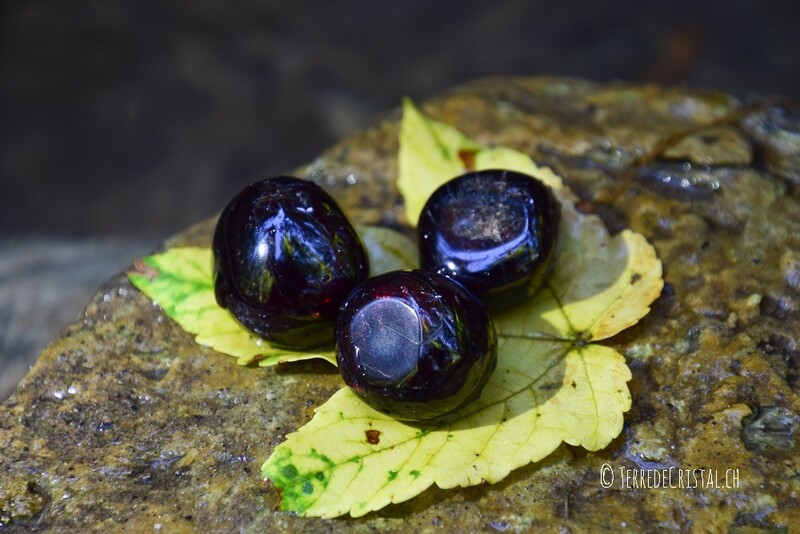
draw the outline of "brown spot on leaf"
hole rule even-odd
[[[641,275],[639,273],[635,273],[631,276],[630,283],[632,285],[633,285],[641,279]]]
[[[461,160],[464,166],[467,171],[473,171],[475,168],[475,150],[458,150],[458,156]]]
[[[575,381],[573,380],[571,383],[571,387],[574,388],[576,388],[577,385]]]
[[[575,208],[579,213],[584,214],[590,214],[594,212],[593,204],[589,201],[581,200],[575,203]]]
[[[365,433],[367,442],[372,445],[377,445],[380,441],[380,436],[381,432],[377,430],[372,429],[370,430],[366,430]]]
[[[579,348],[583,347],[589,342],[589,337],[585,331],[576,331],[575,334],[575,346]]]
[[[139,258],[134,261],[133,265],[136,272],[145,275],[150,281],[157,277],[160,273],[155,269],[146,264],[142,258]]]

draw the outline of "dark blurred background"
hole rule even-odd
[[[308,2],[248,1],[244,2],[119,0],[4,0],[0,5],[0,161],[0,398],[8,393],[43,345],[78,314],[98,284],[171,234],[216,212],[237,190],[254,178],[285,172],[308,161],[334,141],[367,124],[375,115],[397,105],[405,94],[420,100],[475,77],[511,75],[569,75],[604,81],[619,79],[722,89],[743,97],[753,93],[800,96],[800,3],[795,0],[733,0],[714,2],[648,0],[593,3],[576,0],[512,2],[406,0],[402,2],[351,0]]]

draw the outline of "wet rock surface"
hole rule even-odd
[[[432,488],[416,498],[358,519],[319,520],[278,512],[279,494],[259,477],[259,467],[285,435],[303,425],[319,405],[341,386],[337,372],[323,362],[293,363],[265,369],[236,366],[235,359],[198,345],[120,274],[102,286],[82,316],[42,353],[35,367],[0,408],[0,531],[151,531],[405,531],[439,527],[449,531],[549,529],[591,530],[658,529],[727,531],[748,528],[783,529],[800,522],[798,356],[800,352],[800,206],[796,111],[785,103],[737,101],[724,93],[648,86],[604,85],[576,80],[532,78],[478,81],[425,104],[425,111],[484,143],[519,148],[560,174],[582,199],[580,209],[597,212],[613,232],[628,227],[648,237],[664,264],[665,288],[650,314],[636,326],[605,342],[624,353],[632,370],[633,406],[621,435],[606,449],[595,453],[563,445],[544,461],[518,469],[498,484],[446,491]],[[396,186],[397,112],[374,126],[341,142],[298,171],[330,190],[358,222],[403,225]],[[214,222],[206,220],[162,245],[209,245]],[[672,487],[657,487],[641,473],[673,473]]]
[[[127,238],[113,239],[5,238],[0,235],[0,402],[8,397],[33,364],[39,352],[48,345],[56,335],[80,314],[97,288],[108,276],[154,248],[153,240]]]

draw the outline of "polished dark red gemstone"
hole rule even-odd
[[[552,268],[560,222],[560,205],[549,187],[528,175],[506,170],[485,170],[465,174],[447,182],[436,190],[424,206],[418,225],[422,267],[445,275],[461,283],[486,302],[491,310],[517,303],[531,296],[546,282]]]
[[[249,330],[275,344],[294,349],[304,349],[333,342],[334,327],[340,305],[349,292],[369,275],[367,254],[354,228],[333,198],[313,182],[291,177],[281,176],[256,182],[248,186],[233,199],[220,215],[213,238],[215,295],[219,305],[227,309]]]
[[[336,335],[337,362],[344,381],[371,406],[401,420],[423,421],[447,418],[478,397],[496,366],[497,346],[495,330],[485,305],[461,285],[439,274],[420,270],[390,272],[370,279],[358,286],[347,298],[341,309]]]

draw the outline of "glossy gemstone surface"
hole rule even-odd
[[[496,334],[485,305],[461,285],[437,273],[412,270],[390,272],[370,279],[358,286],[348,297],[341,309],[336,336],[337,361],[344,381],[361,397],[373,407],[401,420],[418,421],[445,419],[470,402],[477,399],[496,366],[497,358]]]
[[[339,306],[350,291],[368,276],[368,260],[363,244],[352,225],[333,199],[315,183],[292,177],[280,176],[253,183],[240,192],[221,213],[213,239],[215,295],[219,305],[227,309],[249,330],[277,345],[295,349],[304,349],[332,342],[335,323]]]
[[[560,222],[560,205],[549,187],[527,175],[506,170],[485,170],[465,174],[451,180],[436,190],[424,206],[418,226],[422,267],[441,273],[460,282],[485,301],[491,309],[501,308],[527,299],[545,283],[551,269]]]

